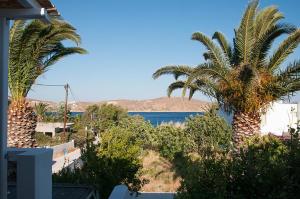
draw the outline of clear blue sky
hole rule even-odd
[[[242,14],[247,4],[247,0],[160,0],[100,0],[52,0],[65,19],[75,26],[82,38],[82,46],[89,51],[88,55],[77,55],[68,57],[55,65],[44,75],[38,79],[38,83],[51,84],[60,84],[69,83],[77,100],[84,101],[94,101],[110,99],[145,99],[166,96],[166,88],[173,78],[165,76],[157,80],[152,79],[152,73],[161,66],[172,64],[182,64],[195,65],[203,62],[202,55],[204,49],[198,42],[190,40],[192,33],[198,31],[211,35],[217,30],[225,33],[231,41],[233,34],[233,30],[239,23]],[[278,5],[280,10],[286,15],[285,21],[300,27],[300,0],[261,0],[260,7],[273,4]],[[34,86],[28,97],[39,99],[59,101],[64,99],[64,88],[54,88]],[[300,52],[299,47],[290,59],[300,59]],[[207,99],[198,93],[196,99]]]

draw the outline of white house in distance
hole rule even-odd
[[[35,130],[36,132],[40,132],[51,137],[55,137],[57,133],[63,132],[64,127],[64,123],[57,122],[53,123],[42,122],[38,122]],[[75,123],[66,123],[66,130],[67,132],[71,131],[74,124]]]

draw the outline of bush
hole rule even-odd
[[[178,172],[182,177],[182,183],[177,198],[228,198],[233,199],[256,198],[276,198],[280,199],[287,198],[300,198],[300,178],[299,173],[300,161],[299,140],[296,142],[284,142],[272,136],[255,137],[247,143],[245,147],[237,154],[232,154],[222,151],[212,150],[210,154],[206,153],[195,160],[185,155],[176,161],[182,164],[178,164]]]
[[[178,153],[187,151],[189,147],[190,141],[183,130],[183,129],[175,127],[170,125],[165,125],[167,126],[158,126],[156,129],[156,139],[157,147],[159,151],[162,156],[168,158],[169,160],[173,160],[177,152]]]
[[[114,127],[101,134],[101,144],[96,146],[88,142],[86,149],[83,149],[82,156],[83,166],[72,171],[69,169],[64,169],[59,173],[54,175],[53,178],[54,182],[61,182],[65,183],[67,182],[92,185],[98,190],[102,198],[108,198],[108,197],[115,186],[119,184],[126,184],[131,191],[138,191],[144,183],[145,181],[139,179],[142,166],[139,157],[142,151],[140,140],[135,138],[133,133],[119,127]]]
[[[131,116],[124,118],[119,122],[119,126],[126,129],[134,134],[137,139],[142,140],[142,145],[144,149],[152,149],[155,144],[155,130],[154,128],[149,121],[145,121],[143,117],[141,116]]]
[[[217,115],[216,111],[212,110],[206,113],[202,117],[201,115],[197,115],[193,117],[188,118],[185,124],[185,131],[192,141],[193,149],[194,152],[201,152],[202,148],[211,147],[224,149],[228,149],[230,146],[232,132],[231,128],[223,118]]]
[[[103,132],[108,129],[114,126],[117,126],[122,119],[129,117],[126,110],[120,107],[121,106],[117,106],[110,104],[104,104],[100,106],[95,105],[89,106],[86,111],[83,115],[83,119],[85,122],[86,126],[93,130],[95,134],[97,134]]]
[[[56,145],[61,144],[63,143],[62,138],[61,140],[59,136],[57,136],[53,138],[49,136],[45,135],[44,134],[40,132],[36,132],[35,134],[35,138],[38,146],[52,146]]]

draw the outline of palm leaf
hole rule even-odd
[[[254,34],[254,21],[256,10],[258,5],[258,1],[255,0],[250,3],[249,4],[245,12],[240,25],[237,31],[236,32],[235,45],[236,51],[237,51],[239,60],[243,62],[244,63],[249,63],[250,61],[251,54],[255,39]]]
[[[296,31],[289,35],[289,37],[283,41],[270,59],[268,66],[268,68],[271,72],[272,71],[278,68],[290,54],[293,53],[294,49],[296,49],[300,42],[300,29],[296,30]]]
[[[179,65],[177,66],[166,66],[159,69],[152,75],[153,79],[156,79],[163,75],[169,75],[169,74],[173,75],[175,79],[177,79],[181,76],[185,76],[190,75],[193,71],[194,69],[192,67],[184,65]]]
[[[202,43],[208,50],[209,56],[213,63],[221,67],[229,67],[230,63],[228,61],[224,56],[221,49],[217,46],[214,43],[211,39],[202,33],[198,32],[197,32],[192,35],[192,40],[196,40]]]
[[[227,54],[228,59],[230,59],[232,54],[231,51],[231,47],[227,41],[224,35],[220,32],[215,32],[212,38],[217,40],[223,51],[226,56]]]

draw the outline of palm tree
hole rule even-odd
[[[44,23],[38,20],[35,20],[28,22],[17,20],[13,25],[10,31],[9,67],[9,88],[11,96],[11,103],[8,112],[8,144],[12,147],[35,147],[35,141],[34,136],[37,119],[33,109],[25,99],[32,86],[38,77],[46,72],[49,68],[51,66],[62,58],[76,53],[83,54],[87,52],[84,49],[79,47],[66,47],[62,42],[66,40],[73,42],[77,45],[79,45],[81,40],[74,27],[66,22],[57,19],[53,19],[50,25]]]
[[[35,104],[34,106],[34,110],[37,117],[37,121],[39,122],[43,122],[46,118],[47,115],[46,114],[48,110],[48,104],[44,103],[40,102],[42,103]]]
[[[235,146],[239,146],[245,138],[252,136],[260,132],[260,118],[262,111],[266,109],[273,101],[293,95],[295,92],[300,90],[300,61],[296,61],[283,67],[284,62],[287,58],[297,47],[300,41],[300,30],[292,25],[280,22],[284,17],[274,5],[260,10],[258,8],[258,1],[251,1],[245,11],[239,26],[235,31],[235,36],[231,45],[221,32],[215,32],[211,39],[203,33],[197,32],[192,35],[192,39],[200,42],[206,47],[207,51],[203,55],[206,62],[195,67],[185,66],[166,66],[159,69],[152,75],[154,79],[166,74],[174,75],[176,81],[169,85],[168,90],[169,97],[173,91],[177,89],[183,89],[183,96],[188,89],[190,99],[195,92],[199,91],[216,99],[218,103],[225,111],[233,113],[233,139]],[[272,54],[269,52],[274,41],[283,34],[287,36],[279,45]]]

